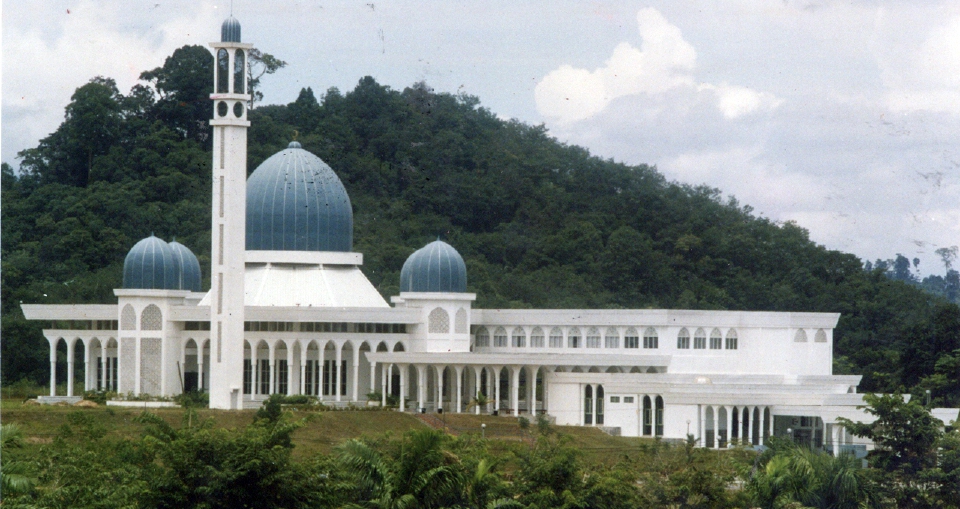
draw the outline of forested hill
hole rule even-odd
[[[477,307],[674,308],[841,312],[842,316],[836,335],[837,371],[864,374],[864,390],[933,389],[935,397],[957,402],[960,392],[955,375],[960,355],[960,311],[957,306],[885,276],[882,270],[868,271],[857,257],[817,246],[799,225],[773,223],[711,188],[669,182],[651,166],[630,166],[592,156],[584,149],[559,143],[542,127],[500,120],[474,97],[435,93],[422,83],[398,92],[364,77],[350,93],[330,89],[318,100],[309,87],[287,106],[260,106],[251,111],[249,171],[295,138],[335,168],[349,192],[355,212],[355,251],[364,253],[364,271],[385,297],[398,293],[400,267],[408,254],[439,236],[456,247],[467,261],[470,291],[478,293]],[[113,302],[126,250],[152,232],[168,241],[174,236],[197,253],[205,270],[209,263],[210,162],[208,129],[211,56],[203,47],[184,47],[159,68],[143,74],[143,83],[124,96],[110,79],[96,78],[75,92],[61,127],[23,155],[20,175],[4,166],[2,185],[3,378],[8,382],[24,376],[44,380],[48,347],[34,326],[23,321],[18,302]]]

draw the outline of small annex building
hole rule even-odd
[[[201,265],[188,247],[150,235],[133,246],[125,259],[122,286],[114,291],[118,302],[98,305],[21,305],[27,319],[43,321],[50,348],[50,397],[56,395],[57,345],[67,343],[67,397],[74,397],[74,373],[82,370],[85,387],[137,395],[172,396],[191,390],[208,391],[212,408],[235,409],[255,407],[272,393],[313,395],[330,405],[366,405],[372,397],[381,404],[396,400],[400,411],[497,413],[513,415],[545,414],[566,425],[601,426],[617,434],[682,440],[693,435],[701,446],[720,448],[736,442],[762,445],[771,435],[790,436],[802,443],[836,450],[853,442],[836,419],[870,420],[857,389],[861,377],[832,375],[833,336],[839,314],[743,311],[555,309],[474,309],[465,262],[454,247],[439,239],[414,252],[402,266],[400,293],[387,302],[362,273],[363,254],[353,252],[353,212],[349,197],[335,170],[294,141],[246,177],[247,113],[246,54],[253,46],[240,41],[240,24],[232,17],[222,24],[222,41],[211,43],[215,58],[212,131],[213,157],[210,290],[201,289]]]

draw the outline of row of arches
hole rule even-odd
[[[442,307],[436,307],[428,314],[428,333],[451,333],[451,324],[450,313]],[[466,309],[462,307],[456,310],[452,333],[463,334],[468,333],[468,318]]]
[[[83,390],[101,390],[119,391],[119,356],[119,344],[117,338],[111,337],[100,338],[96,336],[87,338],[79,337],[67,338],[63,337],[47,338],[50,345],[50,396],[57,396],[57,380],[67,381],[66,396],[74,396],[78,391],[75,386],[77,364],[84,368],[83,379]]]
[[[162,322],[163,324],[162,312],[159,307],[154,304],[150,304],[141,311],[139,320],[140,326],[139,330],[148,331],[155,331],[162,330]],[[132,331],[137,330],[137,314],[132,304],[127,303],[122,309],[120,315],[120,330],[127,331]]]
[[[630,326],[621,333],[618,327],[609,327],[602,331],[599,327],[590,327],[583,330],[578,327],[563,328],[554,326],[547,333],[543,327],[537,326],[532,328],[528,334],[526,328],[521,326],[514,327],[508,332],[508,327],[496,327],[491,334],[490,329],[484,325],[476,329],[474,336],[474,346],[479,347],[508,348],[583,348],[628,349],[660,349],[660,335],[655,327],[638,328]],[[713,328],[709,335],[709,344],[706,329],[701,327],[694,330],[693,337],[685,326],[678,331],[676,349],[691,349],[737,350],[739,346],[737,329],[731,328],[725,334],[718,328]]]
[[[765,444],[773,432],[773,418],[770,407],[750,406],[723,406],[703,405],[701,409],[701,445],[710,448],[725,448],[735,443],[755,445]]]
[[[824,343],[828,342],[826,333],[824,329],[818,329],[814,334],[814,342],[819,343]],[[794,342],[808,342],[808,335],[805,329],[798,329],[794,336]]]

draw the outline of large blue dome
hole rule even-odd
[[[185,246],[175,241],[173,241],[168,244],[171,249],[174,263],[177,269],[178,289],[199,292],[201,291],[201,271],[199,261],[193,252]]]
[[[302,148],[298,142],[291,142],[288,147],[267,159],[250,176],[247,183],[246,250],[327,251],[348,252],[352,250],[353,225],[352,208],[348,195],[340,180],[331,168],[318,157]]]
[[[459,253],[451,246],[443,241],[437,240],[414,252],[405,262],[401,271],[400,292],[438,292],[461,293],[466,292],[467,278],[465,263]]]
[[[167,243],[153,235],[136,243],[125,258],[123,276],[123,289],[151,289],[174,290],[179,289],[179,270],[174,258],[173,251]]]

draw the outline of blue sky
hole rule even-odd
[[[243,25],[244,39],[290,64],[263,83],[266,103],[289,103],[308,85],[320,94],[331,86],[349,91],[366,74],[398,90],[422,79],[437,91],[477,95],[484,106],[501,116],[544,125],[561,141],[584,146],[596,155],[632,164],[651,163],[673,181],[714,186],[772,220],[798,222],[816,242],[866,258],[919,257],[921,273],[943,273],[936,248],[960,244],[960,5],[956,2],[779,2],[752,0],[713,2],[488,2],[394,1],[386,3],[234,0],[233,12]],[[219,24],[230,12],[229,2],[155,0],[146,2],[52,0],[45,2],[3,1],[2,160],[16,166],[16,152],[32,146],[58,126],[73,90],[95,75],[113,77],[125,93],[141,71],[159,66],[176,47],[219,39]]]

